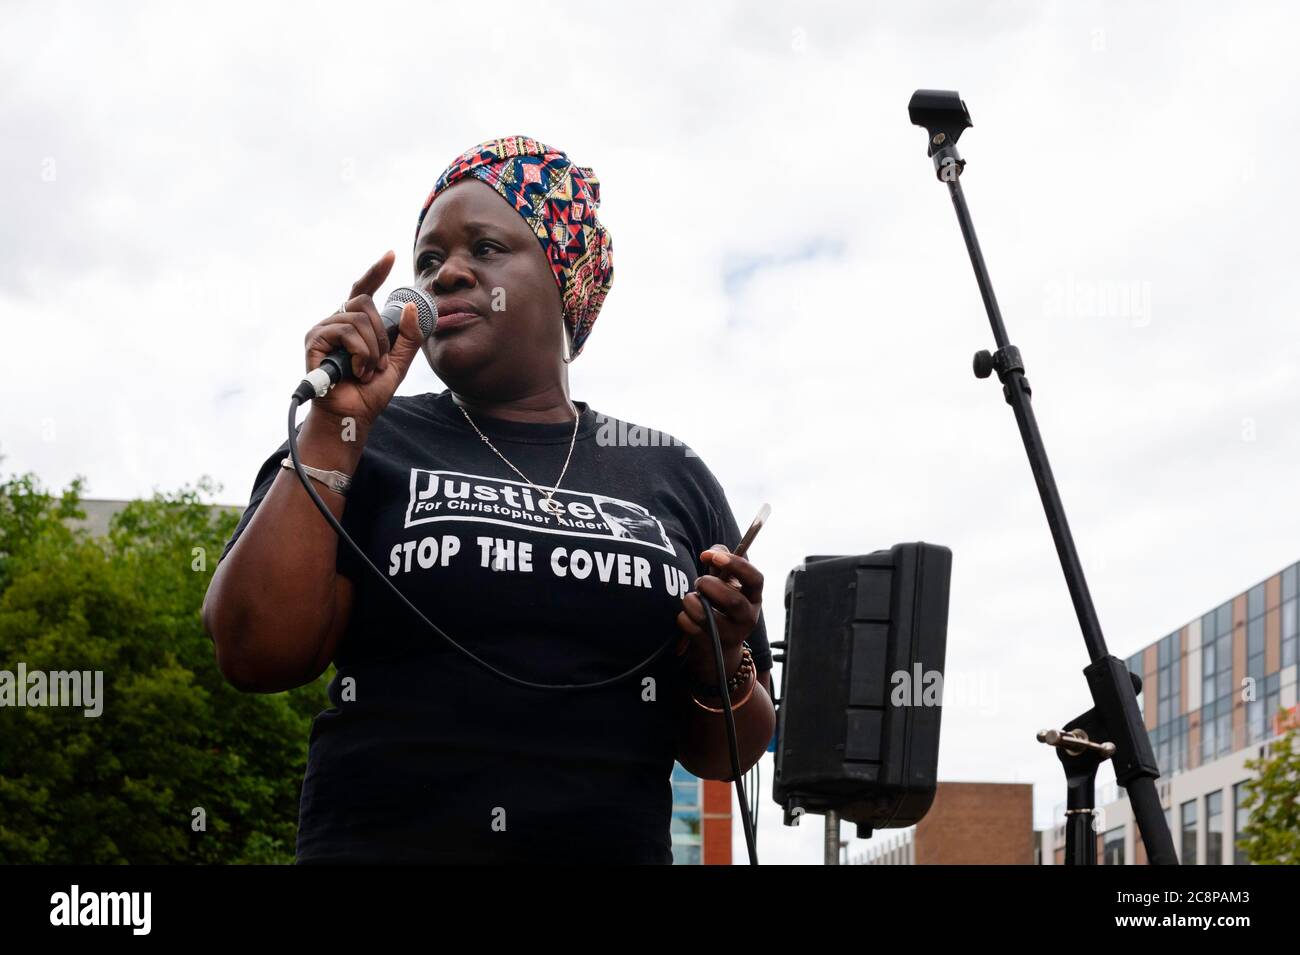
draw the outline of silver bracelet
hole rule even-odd
[[[341,495],[346,496],[352,482],[351,476],[336,470],[324,470],[302,465],[303,471],[323,485]],[[291,456],[287,456],[281,460],[281,466],[286,469],[293,470],[293,464]]]

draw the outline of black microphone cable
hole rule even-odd
[[[303,471],[298,452],[296,420],[298,408],[310,392],[301,385],[292,397],[288,417],[288,444],[294,471],[315,505],[336,533],[410,611],[431,629],[472,661],[498,678],[515,685],[532,689],[570,691],[594,689],[611,685],[632,677],[652,664],[681,639],[674,635],[654,653],[640,664],[611,678],[584,684],[546,684],[525,680],[506,673],[483,660],[458,643],[426,617],[369,558],[350,536],[320,497],[308,475]],[[713,645],[721,699],[729,703],[724,709],[731,766],[743,819],[750,864],[758,865],[753,823],[740,769],[738,742],[725,671],[725,661],[711,603],[703,594],[696,592],[704,608],[708,628]],[[750,679],[759,679],[756,670]]]
[[[758,865],[753,824],[741,775],[737,735],[725,671],[725,662],[711,603],[703,594],[696,593],[703,606],[714,649],[715,661],[719,678],[719,690],[721,698],[724,702],[723,709],[727,729],[730,760],[743,822],[750,864]],[[756,682],[758,678],[756,667],[750,678]]]

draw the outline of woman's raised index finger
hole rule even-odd
[[[378,290],[389,273],[395,260],[395,253],[390,249],[352,286],[351,297],[363,294],[373,296]]]

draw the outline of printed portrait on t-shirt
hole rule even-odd
[[[615,538],[633,540],[669,547],[670,545],[660,522],[643,508],[627,503],[593,495],[593,500],[598,511],[610,528]]]

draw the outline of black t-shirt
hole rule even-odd
[[[519,687],[485,671],[427,627],[340,540],[336,568],[355,583],[352,619],[336,653],[329,707],[314,718],[300,806],[297,862],[509,861],[671,863],[672,772],[676,738],[673,693],[679,662],[671,649],[635,676],[597,690],[560,691]],[[722,488],[702,460],[676,438],[594,412],[584,401],[571,459],[555,497],[562,513],[547,514],[536,491],[482,440],[446,392],[395,397],[372,426],[343,511],[342,524],[375,565],[437,626],[476,655],[516,678],[547,684],[587,683],[612,677],[642,662],[676,634],[681,600],[703,569],[697,554],[716,542],[735,548],[741,535]],[[561,473],[574,431],[573,423],[524,423],[475,414],[474,423],[527,479],[548,491]],[[279,473],[288,441],[265,460],[225,557]],[[749,641],[760,674],[772,666],[762,615]]]

